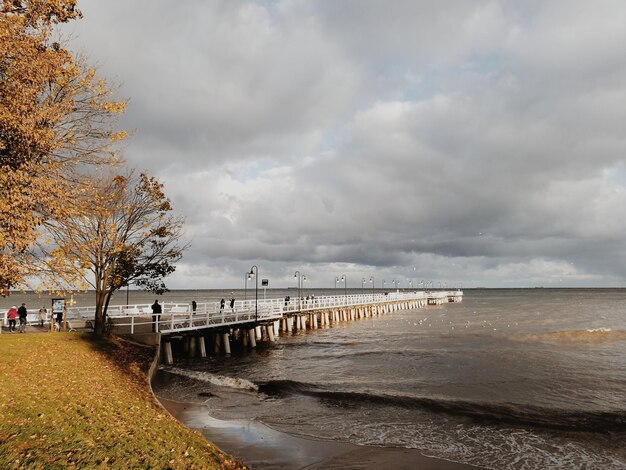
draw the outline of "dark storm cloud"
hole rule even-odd
[[[338,273],[348,273],[352,282],[375,273],[377,278],[446,279],[468,285],[515,286],[554,285],[622,285],[626,263],[620,239],[626,228],[625,180],[626,65],[620,45],[626,42],[626,6],[621,2],[537,2],[479,1],[459,2],[371,1],[183,2],[174,9],[161,1],[99,2],[82,2],[86,18],[77,30],[77,44],[86,47],[105,75],[123,81],[121,94],[132,98],[125,125],[137,131],[127,148],[127,160],[162,177],[176,209],[187,217],[187,236],[193,244],[173,279],[174,286],[215,287],[241,284],[241,274],[256,263],[280,285],[290,284],[294,269],[307,270],[311,285],[328,283]]]

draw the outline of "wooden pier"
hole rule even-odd
[[[194,312],[189,304],[162,303],[162,314],[154,318],[150,305],[109,306],[107,316],[114,333],[120,335],[131,335],[137,338],[149,336],[153,342],[162,343],[165,362],[169,364],[173,363],[172,342],[179,342],[186,355],[206,357],[207,343],[215,353],[231,354],[232,346],[246,349],[255,347],[258,341],[274,342],[278,336],[304,330],[322,328],[344,322],[385,315],[396,311],[422,308],[428,305],[439,305],[449,302],[461,302],[463,291],[452,291],[375,293],[340,296],[329,296],[293,299],[240,300],[231,308],[228,304],[221,308],[219,302],[198,303]],[[94,318],[94,307],[68,308],[68,318],[81,319],[88,322]]]

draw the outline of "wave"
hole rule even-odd
[[[626,410],[604,411],[587,411],[556,409],[511,403],[494,403],[474,402],[436,397],[403,396],[357,392],[352,392],[332,390],[325,386],[289,380],[276,380],[258,384],[259,392],[272,396],[302,395],[315,397],[330,403],[343,406],[365,406],[370,405],[391,406],[469,418],[477,422],[506,424],[553,429],[577,431],[606,432],[610,431],[621,432],[626,431]]]
[[[161,369],[166,372],[213,384],[218,386],[245,390],[258,391],[258,386],[252,382],[244,379],[211,374],[207,372],[195,371],[187,370],[174,367],[165,367]]]
[[[568,330],[558,331],[545,333],[525,335],[519,338],[524,341],[568,343],[598,344],[626,340],[626,330],[614,330],[610,328],[588,328],[590,329]]]

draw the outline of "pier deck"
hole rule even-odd
[[[221,310],[219,301],[202,303],[198,303],[194,313],[190,304],[172,303],[162,303],[163,311],[155,325],[155,330],[165,335],[201,330],[230,328],[270,323],[288,317],[360,308],[404,303],[415,308],[427,305],[435,305],[462,300],[463,291],[443,291],[425,292],[416,292],[368,293],[351,295],[324,296],[311,298],[289,299],[238,300],[232,309],[228,304]],[[116,333],[123,334],[150,333],[154,323],[150,304],[109,306],[107,315]],[[68,317],[69,321],[93,322],[95,307],[68,307]]]

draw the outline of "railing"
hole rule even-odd
[[[190,304],[163,302],[159,321],[155,326],[155,330],[167,333],[204,328],[278,319],[285,315],[313,312],[321,310],[345,307],[351,307],[407,300],[442,300],[462,296],[463,291],[437,291],[429,292],[420,291],[412,292],[368,293],[287,299],[242,300],[236,301],[232,309],[228,303],[221,309],[219,301],[198,303],[194,313]],[[115,328],[125,327],[133,334],[144,325],[153,325],[153,312],[150,304],[136,304],[132,305],[114,305],[107,308],[107,316],[114,322]],[[89,322],[93,321],[95,314],[95,306],[88,307],[69,307],[67,311],[67,319]],[[28,313],[28,324],[39,323],[38,310],[31,309]],[[7,315],[5,310],[3,324],[8,324]]]

